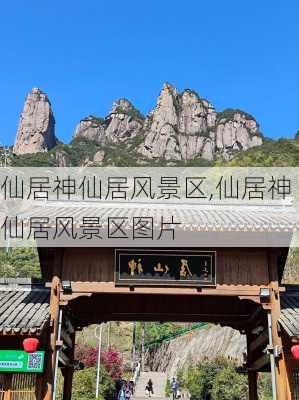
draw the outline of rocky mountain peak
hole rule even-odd
[[[217,113],[213,105],[208,100],[202,99],[194,90],[186,89],[180,93],[171,84],[164,84],[155,108],[148,118],[146,125],[145,140],[139,147],[138,151],[143,157],[151,159],[182,160],[191,160],[197,158],[205,159],[210,161],[219,157],[229,159],[235,150],[245,150],[251,147],[262,144],[261,135],[258,134],[258,124],[250,115],[239,110],[233,110],[229,109],[222,113]]]
[[[73,135],[74,139],[82,139],[93,142],[97,143],[101,143],[103,139],[105,132],[105,119],[91,115],[82,119],[76,127]]]
[[[253,116],[239,109],[227,109],[217,115],[216,143],[216,148],[221,151],[234,150],[232,151],[241,150],[246,150],[251,147],[257,146],[262,144],[262,138],[259,132],[259,125]]]
[[[115,143],[115,144],[124,142],[136,136],[142,130],[144,117],[142,115],[134,106],[130,101],[124,98],[122,98],[113,102],[111,112],[104,118],[92,116],[82,119],[75,129],[74,138],[91,140],[99,144]]]
[[[158,98],[157,103],[151,114],[152,124],[152,129],[157,130],[161,129],[167,124],[173,126],[177,124],[177,112],[176,108],[177,96],[177,92],[175,88],[169,84],[165,82]]]
[[[13,150],[15,154],[34,153],[48,151],[56,145],[55,128],[55,121],[50,102],[46,94],[38,88],[33,88],[26,98],[23,110],[20,117],[18,129],[15,144]]]
[[[131,102],[127,99],[123,98],[121,98],[113,102],[112,109],[110,113],[111,114],[115,114],[124,112],[127,113],[135,109],[135,108]]]
[[[217,112],[211,102],[203,98],[192,89],[186,89],[180,92],[170,83],[164,83],[155,105],[152,110],[145,118],[131,102],[125,98],[121,98],[113,102],[110,113],[103,118],[91,115],[82,119],[76,127],[74,134],[74,139],[91,141],[100,146],[113,146],[121,144],[126,151],[132,153],[137,163],[146,164],[152,160],[187,161],[197,159],[211,161],[218,159],[229,159],[233,157],[236,151],[245,150],[262,144],[262,136],[259,131],[259,126],[255,118],[242,110],[228,108],[221,112]],[[48,96],[38,88],[34,88],[27,96],[19,127],[14,151],[18,154],[46,151],[55,145],[54,125],[55,123]],[[103,158],[102,152],[98,158]]]
[[[160,96],[159,97],[163,96],[164,93],[172,93],[172,95],[176,96],[177,94],[177,88],[176,90],[175,86],[168,82],[164,82],[162,88],[160,92]]]

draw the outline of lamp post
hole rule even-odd
[[[102,336],[103,324],[101,324],[95,328],[95,336],[98,340],[98,352],[97,367],[96,386],[96,399],[98,399],[99,395],[99,387],[100,375],[101,357],[101,348]],[[98,331],[98,327],[99,329],[99,334]]]
[[[145,362],[145,322],[142,322],[141,327],[141,371],[144,372]]]
[[[110,338],[111,326],[111,322],[108,322],[107,331],[107,350],[111,349],[110,348]]]

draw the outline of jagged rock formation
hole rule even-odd
[[[106,119],[107,123],[107,127],[105,133],[107,141],[114,143],[123,142],[129,139],[133,138],[140,132],[143,125],[143,117],[127,99],[121,99],[113,104],[112,110],[109,115]]]
[[[101,146],[113,146],[113,152],[118,145],[122,154],[127,153],[140,165],[148,164],[153,160],[166,160],[173,164],[178,161],[187,161],[197,159],[202,159],[210,161],[217,159],[230,159],[238,151],[248,149],[262,144],[262,139],[257,122],[251,115],[239,110],[228,109],[220,113],[216,111],[210,102],[202,98],[192,90],[187,89],[180,93],[172,86],[166,82],[162,89],[155,107],[146,118],[126,99],[119,99],[114,103],[110,112],[105,118],[89,116],[81,120],[75,129],[74,140],[92,142],[97,145],[97,151],[102,150],[106,153],[98,153],[94,160],[90,157],[80,161],[82,165],[98,164],[109,161],[109,150]],[[48,97],[39,89],[34,88],[27,97],[21,117],[14,149],[14,153],[18,154],[44,152],[54,147],[56,143],[54,128],[55,122]],[[67,163],[66,157],[61,157],[56,161],[60,165]]]
[[[239,110],[228,109],[218,114],[210,102],[199,97],[197,93],[188,89],[180,93],[172,86],[166,83],[163,87],[156,106],[145,119],[127,99],[121,99],[113,104],[112,110],[106,118],[102,119],[92,116],[82,120],[76,128],[74,136],[76,138],[91,140],[99,144],[106,144],[129,143],[131,138],[140,137],[139,144],[135,149],[139,159],[191,160],[197,158],[202,158],[210,161],[219,158],[229,159],[236,151],[243,150],[262,144],[262,139],[257,122],[252,116]]]
[[[225,113],[217,113],[211,103],[199,97],[194,91],[186,90],[180,93],[171,85],[165,83],[159,97],[157,105],[145,122],[145,141],[139,146],[139,152],[144,156],[151,159],[162,158],[169,160],[190,160],[200,157],[208,160],[212,160],[217,157],[229,158],[234,150],[246,150],[251,147],[262,144],[262,140],[258,130],[258,125],[254,118],[237,110],[229,110]]]
[[[22,114],[21,115],[16,139],[13,151],[16,154],[21,154],[43,152],[48,151],[56,145],[55,128],[55,121],[51,107],[51,105],[47,95],[37,88],[33,88],[31,92],[27,96]]]
[[[222,113],[219,113],[217,119],[215,141],[216,149],[223,150],[229,149],[236,150],[246,150],[252,147],[258,146],[262,144],[262,138],[258,131],[258,125],[254,118],[248,114],[240,111],[230,110],[229,109]]]
[[[217,325],[210,325],[204,328],[185,335],[164,343],[158,349],[152,349],[147,355],[147,364],[152,371],[166,372],[170,377],[175,375],[180,368],[195,364],[205,359],[213,359],[220,356],[233,360],[241,366],[243,362],[243,356],[246,352],[246,337],[237,331],[227,327],[221,327]]]
[[[108,116],[104,119],[99,118],[92,116],[90,116],[80,121],[75,130],[74,138],[77,138],[91,140],[98,144],[113,143],[121,143],[133,138],[140,132],[143,126],[143,117],[133,105],[126,99],[120,99],[113,104],[112,109]]]
[[[91,141],[93,141],[96,143],[102,143],[105,132],[105,129],[104,120],[101,119],[93,116],[88,116],[80,121],[75,130],[74,137],[75,138],[83,139]]]
[[[94,155],[93,160],[94,163],[101,164],[104,159],[105,155],[105,152],[101,150],[97,151]]]

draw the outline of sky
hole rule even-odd
[[[262,132],[270,138],[293,137],[299,126],[299,0],[253,0],[249,1],[225,0],[204,1],[200,0],[129,0],[125,1],[115,0],[53,0],[49,1],[31,0],[2,1],[0,13],[0,141],[4,144],[13,144],[25,97],[32,87],[40,87],[50,97],[56,121],[56,134],[60,140],[67,142],[71,139],[76,125],[83,117],[91,114],[101,116],[107,115],[115,98],[126,97],[144,114],[152,109],[164,81],[170,82],[180,90],[190,88],[198,92],[200,96],[209,99],[219,111],[228,108],[239,108],[254,115],[260,124]]]

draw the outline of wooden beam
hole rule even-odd
[[[249,370],[254,371],[258,371],[270,362],[270,358],[269,354],[265,353],[251,364],[248,368]]]
[[[72,323],[69,318],[66,318],[65,320],[65,324],[67,329],[70,334],[74,334],[75,333],[75,329]]]
[[[71,361],[69,357],[61,350],[59,352],[59,361],[65,366],[69,366],[71,365]]]
[[[11,389],[12,381],[12,374],[5,374],[4,377],[4,395],[3,400],[11,400],[12,398],[12,393]]]
[[[64,374],[63,393],[63,400],[71,400],[72,396],[72,387],[74,368],[74,360],[75,340],[75,333],[74,331],[71,335],[71,337],[72,345],[70,353],[70,364],[69,366],[65,368]]]
[[[269,280],[271,289],[270,310],[271,314],[272,330],[272,336],[273,346],[278,346],[276,347],[282,348],[282,355],[276,360],[275,365],[275,372],[277,392],[277,400],[292,400],[291,385],[289,377],[287,371],[287,361],[285,351],[282,344],[282,339],[278,330],[278,321],[280,317],[281,312],[280,305],[280,292],[279,288],[278,265],[278,254],[274,249],[269,255],[268,264],[269,262]]]
[[[72,340],[70,334],[64,330],[62,330],[61,333],[61,337],[63,341],[64,342],[65,342],[68,347],[72,347]]]
[[[248,322],[248,326],[256,326],[259,320],[260,321],[262,318],[262,312],[264,311],[262,307],[257,307],[257,308],[250,317]]]
[[[249,400],[258,400],[257,376],[257,372],[255,371],[249,371],[248,374],[248,384],[249,396]]]
[[[45,380],[46,388],[42,397],[43,400],[52,400],[53,385],[54,373],[57,351],[56,353],[56,345],[58,326],[59,310],[60,292],[61,294],[60,285],[60,280],[58,277],[54,276],[52,281],[50,301],[50,327],[51,331],[50,338],[50,346],[46,355],[47,359],[46,363]]]
[[[249,347],[249,351],[252,352],[253,352],[258,349],[267,344],[268,344],[268,339],[269,341],[268,335],[265,331],[264,333],[262,333],[254,340],[250,343]]]
[[[4,393],[4,395],[3,400],[11,400],[12,398],[12,393],[11,389],[7,389]]]
[[[149,294],[153,295],[157,294],[172,295],[196,295],[200,296],[204,295],[223,296],[238,296],[245,297],[249,296],[252,300],[259,303],[260,299],[259,296],[260,286],[252,285],[218,285],[214,288],[198,287],[191,288],[183,287],[140,287],[116,286],[114,282],[80,282],[72,281],[72,293],[70,294],[61,293],[61,301],[68,301],[78,297],[78,294],[85,296],[95,293],[128,294]]]
[[[248,371],[248,382],[249,396],[249,400],[258,400],[257,385],[257,375],[256,371]],[[252,344],[252,340],[253,334],[252,336],[251,330],[248,330],[246,335],[247,343],[247,366],[251,364],[253,356],[253,352],[250,349],[250,348]]]

